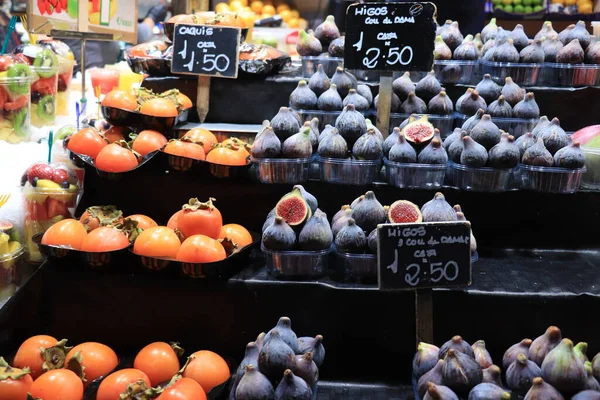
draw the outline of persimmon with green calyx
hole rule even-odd
[[[210,263],[220,261],[226,258],[227,256],[224,246],[217,240],[201,234],[198,234],[187,237],[181,245],[176,257],[178,261],[190,263]]]
[[[27,399],[58,400],[82,400],[84,390],[82,382],[75,373],[67,369],[56,369],[46,373],[35,380],[31,386]]]
[[[171,139],[164,148],[163,151],[165,153],[177,156],[189,158],[197,160],[203,160],[206,158],[204,149],[202,145],[195,142],[189,141],[186,139],[179,140],[175,139]]]
[[[163,390],[156,400],[179,400],[184,399],[205,400],[207,399],[206,392],[200,384],[193,379],[184,377],[182,376],[185,370],[194,357],[190,355],[184,365],[171,379],[167,386]]]
[[[135,168],[139,165],[139,154],[132,150],[125,141],[120,141],[118,142],[112,143],[103,148],[98,154],[95,160],[95,164],[98,169],[107,172],[120,173],[129,171]]]
[[[118,229],[114,227],[104,226],[96,229],[89,233],[84,239],[81,246],[81,250],[87,252],[103,252],[120,250],[129,247],[130,242],[127,236]]]
[[[206,161],[216,164],[232,166],[244,166],[248,164],[248,158],[246,155],[247,151],[239,151],[240,147],[236,145],[229,144],[227,145],[220,145],[214,146],[206,156]]]
[[[153,387],[162,383],[167,382],[179,371],[180,367],[179,357],[184,354],[184,350],[175,343],[156,342],[148,345],[139,351],[135,358],[133,366],[147,375]]]
[[[193,128],[187,132],[183,135],[182,139],[196,143],[202,146],[206,154],[211,150],[214,145],[218,144],[218,141],[215,135],[210,131],[206,129],[202,128]]]
[[[79,250],[84,239],[88,235],[86,228],[77,220],[68,218],[60,221],[52,225],[44,234],[41,241],[42,245],[48,245],[60,247],[64,247]]]
[[[29,368],[20,369],[9,366],[4,359],[0,356],[0,400],[21,400],[25,399],[33,382]]]
[[[129,136],[133,141],[132,145],[132,149],[141,155],[142,157],[152,152],[160,149],[167,145],[168,141],[164,135],[159,132],[152,130],[143,130],[136,135],[131,133]]]
[[[116,206],[112,205],[106,205],[104,206],[94,206],[88,207],[80,217],[79,222],[83,224],[88,232],[90,232],[99,227],[104,226],[115,226],[123,222],[123,214],[121,210],[118,210]]]
[[[135,240],[133,250],[135,254],[148,257],[163,258],[170,258],[175,259],[181,243],[179,238],[173,229],[162,226],[158,226],[142,231]]]
[[[109,347],[103,344],[95,342],[86,342],[73,347],[68,353],[65,360],[65,367],[75,373],[83,380],[85,388],[93,381],[110,373],[117,367],[119,360],[115,352]]]
[[[145,215],[141,214],[136,214],[125,217],[125,220],[129,219],[137,222],[137,228],[144,230],[149,228],[158,226],[158,224],[151,218]]]
[[[97,390],[96,400],[114,400],[137,399],[141,397],[140,395],[145,392],[151,387],[149,379],[145,373],[139,370],[131,368],[125,368],[112,373],[103,379]]]
[[[69,150],[80,155],[86,155],[95,160],[101,150],[109,144],[108,140],[99,133],[96,129],[89,127],[80,130],[71,136],[68,140],[66,145]]]
[[[188,203],[182,206],[182,212],[179,216],[177,222],[177,229],[187,238],[193,235],[201,234],[214,239],[218,239],[223,223],[222,215],[219,210],[214,206],[213,202],[217,200],[211,198],[206,202],[201,202],[196,198],[191,198]]]

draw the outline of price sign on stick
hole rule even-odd
[[[436,27],[435,23],[436,7],[433,3],[404,2],[402,3],[371,3],[353,4],[348,7],[346,15],[346,34],[344,56],[344,66],[349,69],[389,71],[431,71],[433,63],[433,56]]]
[[[385,224],[378,226],[378,261],[379,289],[417,289],[439,287],[468,286],[471,282],[470,224],[466,222],[445,222],[441,223]]]
[[[207,25],[177,24],[174,31],[173,46],[173,54],[171,64],[171,72],[175,73],[212,76],[227,78],[236,78],[238,71],[238,48],[240,40],[240,28],[213,26]]]

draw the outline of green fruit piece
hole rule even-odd
[[[533,3],[533,1],[531,0],[522,0],[522,4],[525,6],[531,6]]]
[[[68,136],[73,134],[78,131],[77,130],[75,126],[71,125],[66,125],[61,128],[55,133],[54,138],[54,142],[55,142],[59,140],[63,140]]]
[[[22,64],[14,64],[8,68],[7,73],[7,78],[31,78],[31,71],[28,65]],[[29,92],[29,82],[24,79],[20,79],[19,81],[9,83],[9,87],[12,92],[20,94],[25,94]]]
[[[514,7],[514,12],[517,13],[522,13],[524,12],[524,8],[523,6],[519,4]]]
[[[589,148],[596,149],[600,148],[600,136],[596,136],[585,144],[585,148]]]
[[[504,6],[502,4],[499,4],[495,5],[495,10],[504,10]]]
[[[511,5],[507,5],[504,7],[504,11],[509,13],[513,12],[513,6]]]
[[[36,110],[37,115],[42,121],[49,122],[54,120],[56,111],[55,103],[56,99],[51,95],[47,95],[42,97],[39,102],[37,106],[37,112]]]
[[[26,131],[27,126],[26,125],[26,121],[28,114],[27,108],[23,108],[16,112],[13,122],[13,129],[17,136],[22,137],[26,136],[27,132]]]
[[[48,78],[56,74],[56,68],[58,68],[58,59],[56,55],[52,50],[48,49],[44,49],[37,54],[33,64],[37,69],[36,71],[39,76],[43,78]]]
[[[535,5],[537,6],[534,6],[533,11],[535,12],[539,12],[543,10],[543,6],[539,5]]]
[[[527,13],[532,13],[533,11],[533,7],[529,6],[525,6],[524,8],[524,12]]]

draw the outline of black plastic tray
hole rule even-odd
[[[250,161],[244,166],[232,166],[213,163],[203,160],[198,160],[186,157],[169,154],[161,151],[162,157],[165,157],[168,167],[175,171],[183,173],[189,173],[201,175],[209,174],[217,178],[236,179],[247,179],[249,176],[249,171],[252,165]]]
[[[109,172],[101,170],[97,168],[93,159],[89,156],[76,153],[70,151],[71,155],[70,159],[77,159],[95,169],[99,176],[112,180],[122,179],[126,174],[129,174],[137,170],[141,167],[148,162],[161,151],[157,150],[156,151],[149,153],[142,157],[140,161],[136,167],[128,171],[119,173],[115,172]]]
[[[141,128],[144,129],[156,130],[162,132],[166,132],[171,130],[178,124],[187,122],[189,111],[189,109],[181,111],[177,117],[159,117],[146,115],[133,111],[120,109],[115,107],[101,106],[102,115],[111,125],[118,126],[125,126],[137,129]]]

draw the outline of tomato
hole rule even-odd
[[[224,359],[213,351],[204,350],[193,353],[194,359],[190,362],[184,371],[183,377],[192,379],[201,385],[205,392],[206,393],[210,392],[210,390],[228,380],[231,374],[228,366]]]
[[[30,369],[32,378],[35,379],[43,373],[42,366],[44,362],[41,349],[44,348],[49,348],[56,345],[58,341],[53,337],[45,335],[38,335],[29,338],[22,343],[17,352],[13,360],[14,367],[22,369],[27,367]]]
[[[165,258],[175,258],[180,247],[181,243],[176,233],[170,228],[162,226],[156,226],[142,231],[136,239],[134,245],[134,253],[143,256]]]
[[[178,356],[172,346],[164,342],[155,342],[144,347],[136,356],[134,363],[134,368],[142,371],[149,377],[152,386],[156,386],[161,383],[167,382],[179,371],[180,367]]]
[[[240,139],[234,137],[226,139],[222,142],[221,143],[222,146],[231,146],[231,148],[242,153],[246,158],[250,156],[250,154],[248,150],[250,147],[246,142]]]
[[[101,150],[108,145],[108,141],[96,130],[93,128],[84,128],[71,136],[68,141],[67,146],[69,150],[78,154],[85,155],[95,159]]]
[[[251,235],[246,228],[238,224],[227,224],[222,226],[218,239],[223,239],[227,238],[231,240],[238,245],[238,250],[246,246],[252,244],[253,240]]]
[[[17,368],[12,368],[7,365],[6,367],[0,367],[0,400],[25,400],[33,382],[33,380],[29,373]],[[0,365],[2,361],[0,358]]]
[[[66,247],[78,250],[80,249],[83,241],[88,234],[83,224],[74,219],[64,219],[51,226],[43,235],[41,243],[47,245]]]
[[[112,107],[132,111],[136,111],[138,107],[137,97],[128,92],[119,90],[113,90],[107,94],[101,102],[102,106]]]
[[[226,258],[226,252],[220,242],[204,235],[198,234],[187,237],[180,247],[176,258],[178,261],[192,263],[207,263],[220,261]]]
[[[123,223],[123,215],[122,211],[117,209],[113,204],[108,206],[92,206],[86,209],[78,221],[83,224],[87,231],[90,232],[101,226],[115,226]]]
[[[190,98],[186,95],[180,92],[177,95],[177,97],[178,101],[182,110],[185,110],[192,107],[194,105],[193,104]]]
[[[136,214],[126,217],[126,219],[130,219],[138,222],[137,227],[140,229],[144,230],[149,229],[149,228],[158,226],[158,224],[151,218],[147,216],[140,214]]]
[[[133,141],[132,149],[137,152],[142,156],[144,156],[154,151],[158,150],[162,148],[166,145],[168,141],[165,136],[158,132],[153,130],[142,130]]]
[[[195,128],[188,131],[182,138],[183,139],[191,140],[191,141],[202,145],[205,153],[208,153],[214,145],[218,143],[216,136],[210,131],[206,129],[200,128]]]
[[[29,392],[33,398],[39,398],[45,400],[82,400],[84,391],[83,384],[79,377],[73,372],[67,369],[57,369],[48,372],[36,379],[31,386]]]
[[[147,388],[150,388],[150,383],[149,379],[145,373],[136,369],[129,368],[116,371],[105,378],[104,378],[98,388],[96,396],[96,400],[118,400],[121,394],[125,392],[130,384],[134,384],[140,380],[143,381]]]
[[[166,388],[155,400],[205,400],[207,399],[205,392],[200,384],[189,378],[181,378],[172,385]]]
[[[81,246],[81,251],[92,252],[103,252],[120,250],[128,247],[130,243],[128,237],[119,230],[113,227],[103,226],[105,227],[100,227],[90,232],[84,239]]]
[[[235,147],[231,148],[219,145],[219,146],[212,149],[207,155],[206,160],[213,163],[217,164],[235,166],[242,166],[247,165],[248,160],[244,153],[240,151]]]
[[[117,142],[121,140],[127,140],[126,137],[131,131],[129,128],[125,127],[111,126],[108,130],[103,133],[104,137],[111,143]]]
[[[178,229],[178,221],[179,217],[183,212],[183,210],[180,210],[171,216],[166,226],[174,230],[177,229]]]
[[[211,198],[206,202],[202,203],[196,197],[182,207],[182,213],[178,218],[177,227],[186,238],[198,234],[204,235],[214,239],[218,238],[222,225],[222,216],[219,210],[212,204],[215,199]]]
[[[81,357],[81,366],[83,366],[83,370],[85,381],[85,387],[93,381],[110,373],[117,367],[119,361],[115,352],[109,347],[103,344],[94,342],[87,342],[78,345],[72,348],[67,355],[65,361],[65,365],[69,365],[69,361],[74,362],[75,360],[71,361],[78,353]]]
[[[96,167],[100,170],[108,172],[126,172],[131,170],[138,166],[138,159],[132,151],[120,145],[121,144],[111,143],[101,150],[95,160]]]
[[[169,141],[163,151],[168,154],[200,160],[205,160],[205,152],[202,146],[197,144],[185,141],[173,139]]]
[[[178,111],[176,105],[170,100],[163,98],[154,98],[147,101],[141,106],[140,111],[143,114],[152,116],[163,117],[178,117]]]

